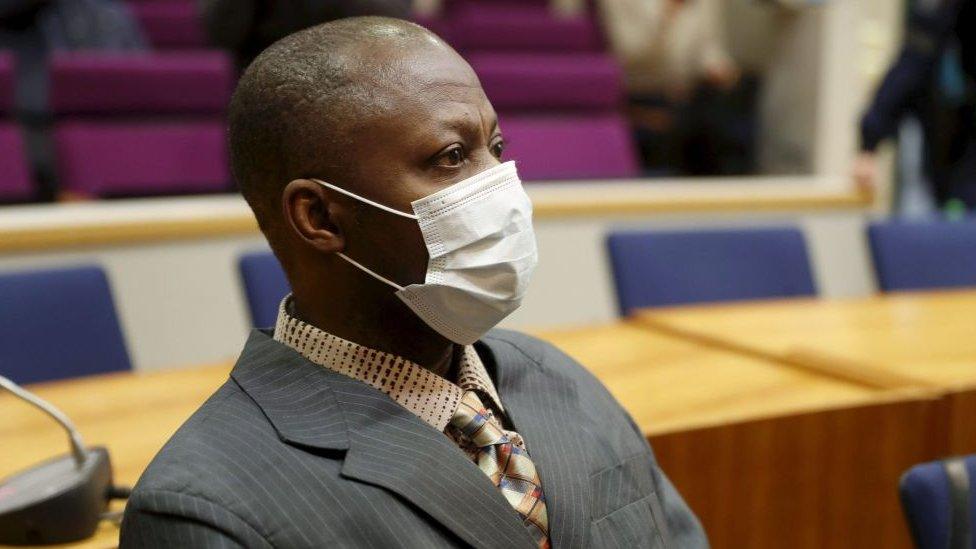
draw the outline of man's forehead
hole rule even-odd
[[[457,54],[445,46],[436,46],[408,52],[391,52],[385,55],[375,54],[373,61],[382,61],[376,64],[364,64],[360,66],[362,72],[358,81],[363,92],[361,99],[368,104],[362,105],[364,114],[384,115],[388,114],[403,115],[418,110],[429,116],[440,116],[442,112],[457,111],[466,105],[479,110],[490,109],[479,81],[471,67]]]
[[[364,44],[360,67],[360,77],[371,81],[373,85],[409,93],[434,87],[453,86],[480,90],[479,80],[470,65],[458,54],[438,39],[432,37],[434,41],[412,41],[410,46],[404,45],[396,46],[387,44],[386,47],[372,48]]]

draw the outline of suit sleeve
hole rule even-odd
[[[861,120],[861,149],[870,151],[875,149],[881,141],[894,133],[902,117],[914,103],[924,95],[933,73],[954,30],[962,0],[934,0],[927,2],[914,2],[908,17],[906,34],[903,46],[896,61],[887,72],[880,85],[871,104]]]
[[[271,544],[247,523],[223,507],[199,497],[168,491],[156,490],[134,493],[127,504],[122,524],[120,538],[120,548],[156,548],[185,547],[221,548],[270,548]]]

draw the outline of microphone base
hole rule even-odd
[[[109,455],[104,447],[87,448],[85,462],[79,469],[72,455],[68,454],[48,460],[3,480],[0,484],[0,544],[15,545],[35,545],[65,543],[85,539],[93,535],[109,503],[109,491],[112,485],[112,471]]]

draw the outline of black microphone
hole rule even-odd
[[[111,464],[107,449],[103,447],[86,448],[79,433],[70,420],[57,408],[0,375],[0,386],[22,400],[36,407],[57,421],[68,434],[71,449],[70,453],[50,459],[5,479],[0,484],[0,544],[27,545],[66,543],[91,537],[95,532],[112,496],[120,491],[113,488]]]

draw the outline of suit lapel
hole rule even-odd
[[[329,386],[328,377],[338,375],[317,366],[286,346],[274,340],[262,331],[253,330],[230,377],[252,398],[272,424],[281,440],[295,445],[338,450],[348,449],[348,435],[344,416],[339,412],[337,399]]]
[[[382,394],[363,384],[358,384],[340,392],[340,404],[347,416],[356,418],[350,428],[350,448],[342,468],[344,476],[385,488],[403,496],[474,547],[533,547],[533,543],[521,519],[486,475],[459,450],[448,438]]]
[[[488,478],[446,437],[382,393],[367,385],[318,366],[261,332],[254,331],[232,376],[264,411],[283,441],[295,445],[313,448],[347,450],[341,473],[344,477],[386,489],[409,501],[473,547],[534,547],[533,541],[518,515]]]
[[[560,548],[581,547],[588,544],[590,515],[588,503],[591,499],[587,460],[584,448],[592,438],[585,430],[585,420],[580,412],[575,385],[568,379],[558,373],[544,369],[541,358],[529,356],[505,340],[488,336],[478,348],[482,357],[495,366],[498,389],[502,403],[517,432],[524,438],[529,454],[539,473],[546,499],[550,528],[550,538],[554,547]]]

